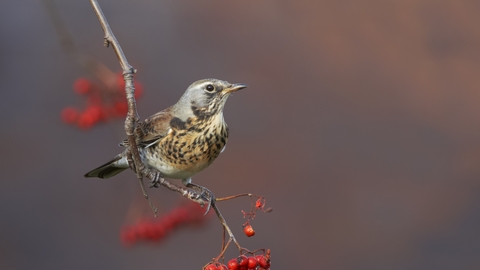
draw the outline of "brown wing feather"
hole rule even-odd
[[[138,146],[144,147],[153,142],[163,137],[167,134],[170,127],[170,122],[172,118],[171,111],[171,107],[166,109],[151,116],[147,118],[143,121],[139,122],[135,130]],[[128,146],[128,142],[126,138],[120,145],[125,147]]]

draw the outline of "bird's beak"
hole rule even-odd
[[[229,87],[223,90],[224,92],[229,94],[245,88],[248,86],[245,84],[231,84]]]

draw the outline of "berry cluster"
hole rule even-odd
[[[119,74],[116,79],[116,83],[114,83],[112,87],[97,84],[85,78],[79,78],[74,82],[73,87],[75,93],[86,98],[86,105],[84,109],[79,109],[69,106],[64,108],[61,113],[61,118],[64,123],[75,125],[80,128],[85,130],[89,129],[98,123],[107,121],[116,118],[124,118],[129,110],[125,96],[125,85],[123,75]],[[141,83],[135,82],[135,98],[140,97],[143,91]]]
[[[124,227],[121,231],[120,235],[122,243],[127,246],[130,246],[137,242],[142,240],[149,241],[159,241],[164,238],[175,229],[183,225],[200,225],[205,221],[204,212],[206,210],[199,205],[199,204],[192,202],[185,205],[176,207],[166,214],[159,218],[155,219],[144,219],[137,222],[136,224]]]
[[[243,224],[243,231],[246,236],[250,237],[255,235],[255,232],[253,228],[250,224],[250,220],[254,220],[256,216],[257,211],[260,210],[267,213],[272,211],[272,208],[265,208],[265,204],[266,202],[265,198],[259,196],[255,203],[252,202],[251,210],[248,212],[242,211],[243,216],[248,220]]]
[[[268,249],[266,255],[261,255],[251,256],[241,255],[228,261],[227,265],[222,264],[218,262],[213,262],[206,265],[203,269],[206,270],[270,270],[270,253]]]

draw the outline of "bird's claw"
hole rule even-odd
[[[204,214],[204,216],[208,214],[211,208],[215,203],[216,199],[215,195],[208,189],[202,186],[191,183],[190,183],[186,186],[200,192],[198,196],[197,201],[202,201],[198,203],[202,204],[202,208],[205,204],[207,204],[207,208]]]
[[[154,188],[152,187],[157,188],[160,186],[160,181],[158,179],[154,179],[150,181],[149,188]]]
[[[152,187],[156,188],[160,187],[160,186],[164,180],[164,179],[161,173],[157,172],[156,171],[153,178],[151,178],[149,186],[149,188],[153,188]]]

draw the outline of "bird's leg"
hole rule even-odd
[[[191,177],[187,179],[182,179],[183,184],[187,187],[196,190],[200,192],[199,198],[201,198],[205,201],[208,201],[208,203],[206,211],[204,215],[208,214],[211,208],[215,203],[216,199],[215,195],[210,190],[205,187],[195,184],[194,185],[191,181]]]

